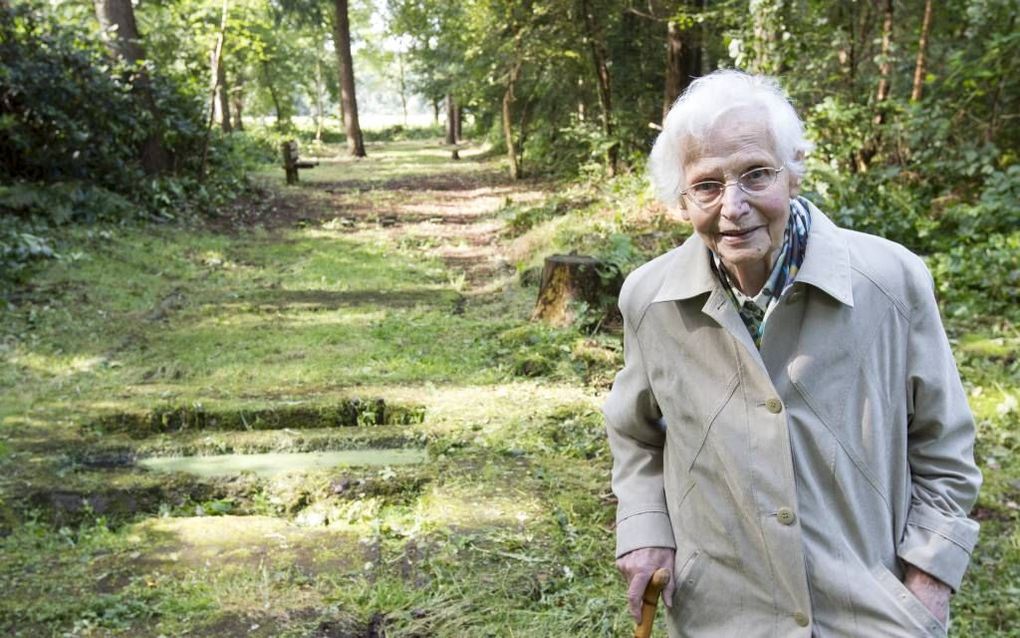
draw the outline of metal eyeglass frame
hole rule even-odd
[[[750,196],[754,196],[771,188],[778,180],[778,175],[784,171],[785,166],[778,167],[757,167],[744,172],[735,181],[727,182],[721,182],[717,180],[704,180],[696,183],[685,189],[680,192],[681,197],[686,197],[689,201],[702,210],[713,207],[721,201],[726,190],[730,186],[736,185],[746,194]],[[757,191],[748,190],[741,181],[748,174],[758,170],[767,169],[775,171],[771,182],[765,187]],[[718,195],[713,201],[703,203],[699,202],[693,197],[688,195],[688,191],[702,184],[720,184],[721,188]]]

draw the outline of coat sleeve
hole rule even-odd
[[[661,422],[662,416],[649,383],[642,354],[633,323],[627,319],[626,292],[621,293],[621,307],[624,317],[624,367],[616,377],[610,394],[603,408],[613,460],[612,486],[618,501],[616,528],[617,541],[616,557],[646,546],[676,548],[667,512],[663,476],[663,449],[665,434]]]
[[[924,271],[921,297],[912,314],[909,340],[907,394],[909,415],[908,436],[908,459],[911,475],[911,503],[906,523],[906,530],[897,552],[900,558],[943,581],[955,590],[959,587],[978,536],[979,524],[967,517],[976,499],[982,478],[974,460],[975,427],[973,419],[938,311],[930,276]]]

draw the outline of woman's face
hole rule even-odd
[[[685,198],[681,215],[684,220],[689,221],[702,239],[720,258],[729,273],[737,279],[737,284],[744,293],[756,294],[764,283],[770,269],[773,255],[781,247],[789,213],[789,200],[797,193],[797,182],[787,169],[779,174],[776,183],[766,190],[749,196],[734,183],[743,173],[758,167],[780,168],[781,164],[767,128],[760,115],[745,109],[735,109],[720,117],[704,138],[688,145],[683,164],[685,173],[685,188],[702,181],[713,180],[733,184],[725,189],[720,201],[703,209]]]

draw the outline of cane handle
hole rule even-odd
[[[635,629],[634,638],[650,638],[658,603],[659,596],[670,580],[670,571],[662,567],[655,572],[647,585],[642,599],[641,620]]]

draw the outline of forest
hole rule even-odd
[[[631,635],[624,586],[613,564],[614,498],[601,404],[623,359],[616,291],[627,272],[685,240],[692,230],[651,196],[645,164],[666,112],[693,79],[726,67],[775,76],[803,119],[812,144],[802,191],[840,226],[886,237],[921,255],[934,280],[938,301],[977,424],[976,456],[985,480],[973,517],[983,526],[964,584],[952,599],[953,636],[1020,637],[1020,309],[1020,1],[1007,0],[463,0],[0,0],[0,606],[0,632],[16,636],[444,636]],[[547,257],[591,257],[599,293],[573,302],[552,321],[536,307]]]

